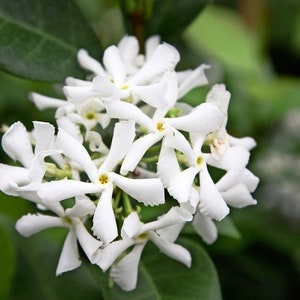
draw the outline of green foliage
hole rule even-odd
[[[98,58],[102,54],[95,35],[86,22],[80,11],[72,0],[68,0],[64,1],[56,0],[51,1],[51,6],[47,0],[24,0],[16,1],[4,0],[0,2],[0,68],[5,71],[27,78],[42,81],[62,82],[66,76],[83,76],[83,72],[78,65],[76,55],[79,48],[85,48]]]

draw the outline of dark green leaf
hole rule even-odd
[[[53,0],[50,2],[46,0],[20,0],[16,1],[6,0],[0,1],[0,69],[13,74],[35,80],[56,82],[61,81],[68,76],[75,76],[80,77],[84,74],[77,62],[76,55],[79,48],[85,48],[94,56],[99,57],[101,51],[96,36],[85,20],[76,4],[71,0]]]
[[[1,280],[0,281],[0,299],[9,299],[10,297],[9,296],[11,291],[12,285],[12,281],[15,269],[14,253],[14,249],[10,238],[5,229],[0,222],[0,276]]]
[[[155,34],[160,34],[164,40],[169,40],[181,34],[181,33],[198,15],[202,10],[212,0],[184,0],[186,1],[178,0],[166,0],[162,1],[156,0],[154,3],[152,14],[152,18],[147,22],[146,27],[146,32],[148,36]]]

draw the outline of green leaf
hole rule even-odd
[[[146,24],[146,35],[149,36],[155,34],[160,34],[164,40],[169,40],[180,35],[183,31],[199,14],[208,3],[212,1],[208,0],[184,0],[186,1],[178,0],[168,0],[160,1],[156,0],[153,6],[152,17]]]
[[[77,61],[76,56],[78,49],[83,48],[87,49],[93,56],[98,57],[102,53],[96,36],[87,23],[76,4],[71,0],[52,0],[50,4],[48,0],[20,0],[16,1],[6,0],[0,1],[0,69],[18,76],[40,81],[60,82],[68,76],[82,77],[84,73],[80,68]]]
[[[215,223],[218,229],[218,234],[237,239],[241,239],[241,235],[237,228],[233,222],[230,217],[227,217],[221,221]]]
[[[246,28],[241,18],[234,12],[228,9],[219,7],[214,5],[215,6],[209,6],[189,27],[184,34],[184,36],[190,46],[197,52],[204,53],[210,57],[216,59],[227,67],[254,73],[260,72],[261,67],[260,54],[260,48],[259,41],[255,34]]]
[[[0,222],[0,267],[1,265],[0,272],[0,299],[10,299],[10,295],[12,287],[12,283],[13,277],[15,270],[14,250],[12,242],[10,238],[5,229]]]
[[[190,269],[178,262],[171,259],[165,255],[159,252],[156,246],[149,244],[144,251],[136,290],[129,292],[123,292],[120,288],[115,285],[107,294],[107,299],[122,300],[131,299],[156,300],[154,299],[173,300],[192,300],[196,299],[207,300],[216,300],[221,298],[219,283],[215,267],[207,254],[199,244],[190,239],[182,239],[178,242],[189,250],[192,256],[192,265]]]

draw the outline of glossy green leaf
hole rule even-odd
[[[6,0],[0,1],[0,69],[22,77],[40,81],[60,82],[68,76],[74,76],[81,77],[85,73],[80,68],[77,61],[76,56],[78,49],[83,48],[87,49],[93,56],[97,57],[101,54],[101,50],[95,34],[89,26],[75,3],[71,0],[53,0],[50,2],[46,0],[20,0],[16,1]]]
[[[152,13],[152,18],[147,22],[146,27],[146,32],[148,36],[155,34],[160,34],[164,40],[168,40],[178,36],[199,14],[206,6],[209,2],[213,2],[209,0],[184,0],[186,1],[178,0],[166,0],[162,1],[155,1],[153,6]]]
[[[12,282],[15,269],[14,250],[12,242],[4,227],[0,221],[0,276],[1,280],[0,281],[0,299],[10,299],[10,295],[12,287]]]

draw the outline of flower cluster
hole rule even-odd
[[[29,133],[20,121],[11,125],[2,138],[2,147],[9,157],[18,162],[18,166],[0,164],[0,190],[9,195],[19,196],[36,204],[41,213],[25,215],[17,221],[16,228],[20,234],[27,237],[47,228],[61,226],[69,230],[63,246],[56,272],[58,274],[80,267],[79,244],[91,263],[96,264],[104,271],[110,269],[110,276],[125,291],[133,290],[137,284],[138,265],[143,250],[148,241],[152,242],[166,255],[190,267],[191,257],[187,249],[176,243],[177,238],[187,222],[191,222],[196,232],[208,243],[213,243],[217,237],[216,223],[227,216],[231,207],[243,207],[257,203],[251,195],[258,183],[258,178],[246,168],[250,155],[249,151],[256,145],[251,137],[235,138],[226,132],[227,114],[230,94],[222,83],[213,86],[202,103],[194,108],[180,100],[192,89],[208,83],[205,72],[209,66],[203,64],[193,70],[174,71],[181,57],[176,48],[166,43],[161,43],[157,35],[146,40],[145,54],[140,54],[137,39],[132,36],[125,36],[117,46],[110,46],[105,50],[102,64],[93,58],[83,49],[78,52],[78,63],[90,73],[88,81],[68,77],[63,90],[66,100],[55,99],[35,93],[31,93],[31,99],[39,109],[54,108],[58,128],[46,122],[33,122],[33,130]],[[161,206],[161,214],[151,221],[143,221],[144,210],[149,211],[154,206]],[[211,177],[208,166],[222,170],[223,176],[217,180]]]

